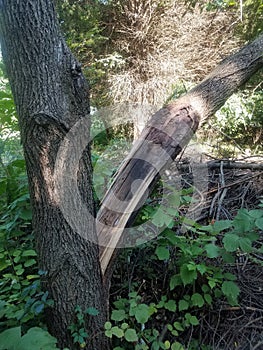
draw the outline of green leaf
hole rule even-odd
[[[170,343],[167,339],[164,343],[164,349],[170,349]]]
[[[111,315],[111,319],[115,321],[121,321],[125,319],[127,315],[126,314],[125,310],[113,310]]]
[[[204,294],[204,299],[208,305],[211,305],[212,303],[212,298],[210,294]]]
[[[12,255],[16,257],[21,255],[22,251],[20,250],[14,250],[13,254]]]
[[[249,215],[247,210],[245,209],[240,209],[237,214],[233,221],[234,226],[237,232],[243,233],[248,231],[251,229],[252,223],[251,218]]]
[[[212,290],[216,285],[216,281],[213,279],[211,277],[208,281],[208,284]]]
[[[189,270],[189,265],[191,264],[183,264],[180,268],[180,274],[182,281],[184,285],[190,284],[197,278],[197,274],[196,270],[192,269],[192,264],[191,266],[191,270]]]
[[[126,304],[128,301],[128,299],[122,299],[124,298],[117,300],[113,303],[116,308],[119,309],[124,309]]]
[[[145,324],[148,320],[150,316],[149,311],[149,307],[145,304],[140,304],[135,308],[134,313],[134,315],[138,323],[143,324]]]
[[[203,298],[201,294],[197,293],[194,293],[191,298],[191,300],[193,304],[193,306],[195,306],[202,307],[204,304],[205,303]]]
[[[251,210],[250,209],[249,214],[251,217],[256,219],[261,218],[263,219],[262,216],[263,218],[263,210],[259,209],[254,209],[256,210]]]
[[[205,294],[206,293],[210,291],[210,288],[207,286],[209,285],[203,284],[202,286],[202,290]]]
[[[176,342],[173,343],[171,347],[171,350],[185,350],[185,349],[182,344],[176,341]]]
[[[238,235],[231,233],[226,233],[223,239],[223,243],[226,250],[226,251],[231,252],[232,252],[236,251],[239,246],[239,241],[240,237]]]
[[[160,350],[160,346],[158,341],[153,341],[151,346],[151,350]]]
[[[38,301],[32,305],[31,309],[34,313],[34,314],[38,315],[39,314],[43,311],[45,305],[42,303],[44,302]]]
[[[172,330],[171,334],[176,337],[180,336],[179,335],[179,332],[178,331],[174,329],[175,330]]]
[[[182,280],[179,274],[175,275],[173,275],[170,280],[169,287],[170,285],[170,289],[171,291],[177,286],[183,285],[182,284]]]
[[[24,220],[32,220],[32,211],[27,209],[24,209],[24,210],[20,212],[19,217]]]
[[[259,218],[255,221],[255,225],[261,230],[263,230],[263,218]]]
[[[105,322],[104,326],[105,330],[108,330],[112,328],[112,323],[108,321],[106,322]]]
[[[186,300],[180,299],[178,305],[179,311],[187,310],[189,308],[189,304]]]
[[[216,232],[220,232],[224,230],[228,229],[233,226],[233,224],[231,220],[222,220],[218,221],[215,221],[215,224],[214,222],[213,227]]]
[[[87,308],[86,312],[88,315],[95,316],[99,315],[99,311],[95,308],[94,307],[90,307],[88,308]]]
[[[158,227],[169,226],[173,219],[168,215],[160,208],[159,209],[154,215],[152,219],[152,223],[156,226]]]
[[[16,327],[14,328],[8,329],[0,333],[0,350],[17,350],[17,348],[16,347],[21,338],[21,327]]]
[[[168,330],[171,331],[173,330],[173,326],[170,324],[168,324],[167,327]]]
[[[19,276],[23,274],[25,270],[22,268],[16,270],[16,274]]]
[[[127,323],[123,323],[122,322],[121,327],[123,330],[127,329],[129,325]]]
[[[29,249],[31,250],[27,250],[23,251],[22,255],[23,257],[30,256],[37,256],[37,254],[35,250]]]
[[[176,304],[175,300],[170,300],[164,304],[165,309],[169,310],[170,311],[175,312],[177,307]]]
[[[34,259],[30,259],[28,260],[24,263],[24,267],[29,267],[35,264],[36,264],[36,260]]]
[[[110,329],[105,331],[105,335],[109,338],[112,338],[112,330]]]
[[[168,260],[170,256],[170,253],[168,248],[163,246],[159,246],[156,248],[156,252],[155,252],[159,260]]]
[[[237,279],[236,275],[235,275],[231,273],[227,272],[225,273],[224,274],[224,278],[228,280],[235,281]]]
[[[219,256],[220,255],[220,251],[219,247],[212,243],[205,245],[205,249],[207,253],[207,256],[210,258],[215,258]]]
[[[207,270],[207,266],[203,264],[200,264],[196,265],[197,269],[200,273],[202,276]]]
[[[189,321],[191,325],[195,326],[199,325],[199,322],[196,316],[192,316],[191,314],[191,317],[187,320]]]
[[[233,254],[229,252],[222,250],[222,258],[225,263],[233,263],[235,262],[235,258]]]
[[[246,237],[250,239],[252,242],[257,241],[259,239],[259,235],[258,232],[254,231],[250,231],[252,232],[248,232],[246,235]]]
[[[222,293],[221,289],[217,288],[215,288],[214,293],[215,297],[217,298],[221,298],[222,297]]]
[[[241,249],[243,252],[247,252],[248,253],[252,251],[252,243],[250,239],[245,237],[240,237],[239,241],[239,245]]]
[[[0,300],[0,319],[4,316],[6,311],[5,308],[6,302],[2,300]]]
[[[39,277],[39,275],[28,275],[25,277],[29,280],[34,279],[38,279]]]
[[[39,350],[43,349],[48,350],[53,350],[57,349],[56,345],[57,341],[56,338],[52,337],[48,332],[38,327],[34,327],[29,329],[27,333],[23,336],[21,340],[17,345],[17,349],[22,350]]]
[[[114,335],[118,338],[122,338],[124,335],[124,331],[120,328],[116,326],[113,326],[111,330],[113,335]]]
[[[167,238],[172,245],[175,246],[178,242],[178,237],[174,231],[166,229],[164,233],[165,238]]]
[[[174,322],[173,325],[176,330],[180,331],[184,331],[184,329],[181,323],[179,322]]]
[[[138,341],[138,337],[136,332],[135,329],[127,329],[124,334],[125,339],[129,342],[136,342]]]
[[[221,289],[223,293],[228,299],[232,306],[232,304],[237,304],[237,299],[239,295],[240,291],[240,290],[236,283],[232,281],[224,281],[222,285]]]

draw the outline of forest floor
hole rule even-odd
[[[180,174],[179,181],[181,186],[195,185],[197,189],[194,194],[199,204],[190,208],[190,216],[199,223],[204,224],[219,220],[232,220],[240,208],[251,209],[256,209],[263,198],[263,157],[253,157],[236,160],[217,160],[206,155],[202,161],[195,164],[187,158],[182,159],[174,163],[170,169],[166,171],[166,176],[172,180]],[[185,334],[189,339],[194,336],[202,340],[202,343],[208,346],[204,349],[223,350],[263,350],[263,255],[246,254],[242,253],[236,255],[236,261],[227,267],[228,271],[236,275],[240,291],[239,306],[231,306],[219,299],[215,302],[211,308],[200,309],[199,326],[195,329],[194,334]],[[125,274],[125,267],[120,265],[117,269],[117,274]],[[124,281],[117,278],[116,283],[120,288]],[[257,243],[262,244],[263,238]],[[138,278],[144,279],[144,275]]]
[[[263,350],[263,254],[249,257],[245,254],[241,254],[236,257],[236,262],[230,268],[230,272],[234,273],[237,277],[237,282],[241,291],[238,306],[232,307],[219,302],[202,317],[202,322],[199,329],[200,337],[205,344],[209,344],[213,350]],[[255,209],[259,203],[263,198],[263,157],[255,157],[236,162],[222,161],[211,161],[208,171],[209,180],[208,191],[206,198],[206,205],[203,207],[201,220],[211,219],[218,220],[233,219],[239,208]]]

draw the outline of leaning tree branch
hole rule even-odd
[[[236,90],[241,86],[256,72],[263,67],[263,34],[250,44],[242,48],[239,52],[224,59],[206,79],[182,97],[164,107],[155,113],[119,169],[111,186],[104,198],[97,217],[97,230],[99,242],[101,248],[100,259],[102,272],[105,272],[115,250],[125,238],[123,234],[125,227],[133,221],[136,213],[148,196],[150,190],[159,177],[160,173],[170,164],[188,143],[200,124],[215,113]]]

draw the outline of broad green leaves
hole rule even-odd
[[[225,249],[229,252],[233,252],[236,251],[239,246],[239,236],[235,234],[234,234],[229,233],[224,236],[223,241]]]
[[[126,310],[122,310],[123,309],[119,310],[113,310],[111,315],[111,319],[115,321],[120,321],[124,320],[127,316],[126,312],[124,311]]]
[[[56,346],[57,340],[53,337],[46,331],[38,327],[34,327],[29,329],[25,335],[21,336],[21,327],[16,327],[7,330],[1,333],[0,334],[0,350],[43,350],[41,349],[50,350],[54,350],[58,349]]]
[[[198,293],[194,293],[191,297],[191,299],[193,306],[195,306],[202,307],[205,303],[205,301],[202,295]]]
[[[150,316],[149,310],[149,306],[148,306],[145,304],[140,304],[133,308],[135,309],[130,311],[130,315],[132,316],[134,315],[137,322],[141,324],[145,324],[148,320]]]
[[[205,244],[205,249],[207,253],[207,256],[210,258],[215,258],[219,256],[220,254],[220,248],[216,245],[214,243],[210,243],[206,245]]]
[[[222,285],[222,290],[223,294],[227,297],[231,305],[236,305],[238,302],[238,298],[240,291],[239,286],[238,288],[237,284],[232,281],[224,281]]]
[[[116,308],[112,312],[111,319],[116,323],[112,325],[105,325],[106,333],[109,337],[115,337],[123,342],[131,343],[137,338],[140,344],[140,339],[147,340],[142,346],[137,345],[136,350],[159,349],[184,349],[183,345],[177,340],[181,333],[189,327],[195,327],[199,325],[199,321],[196,312],[199,308],[211,306],[215,300],[225,298],[230,305],[237,305],[240,292],[236,276],[232,273],[225,270],[217,263],[234,262],[236,254],[245,253],[249,259],[249,253],[262,249],[258,241],[263,215],[263,209],[240,210],[233,220],[216,221],[207,226],[200,226],[192,221],[188,222],[188,232],[184,235],[178,235],[176,231],[168,228],[152,243],[152,254],[148,257],[154,262],[164,266],[169,288],[164,294],[159,296],[160,299],[147,305],[136,292],[129,293],[129,299],[119,299],[114,303]],[[159,341],[159,332],[152,326],[164,315],[168,320],[175,316],[176,321],[167,324],[167,329],[170,335],[174,340],[173,344],[169,340]],[[188,293],[180,294],[187,289]],[[164,223],[158,219],[158,224]]]
[[[138,337],[136,331],[133,329],[127,329],[125,332],[124,336],[127,341],[130,342],[136,342],[138,341]]]
[[[123,338],[127,341],[130,342],[134,342],[138,341],[138,336],[135,329],[131,328],[128,327],[130,326],[126,323],[122,323],[120,327],[116,326],[112,326],[112,323],[110,322],[106,322],[104,326],[105,330],[105,335],[110,338],[112,338],[112,336],[114,336],[118,338]]]
[[[156,254],[159,260],[168,260],[170,256],[169,250],[168,247],[160,246],[159,245],[156,249]]]
[[[190,284],[194,282],[195,279],[196,281],[197,275],[196,266],[193,264],[183,264],[180,268],[180,276],[184,285]]]

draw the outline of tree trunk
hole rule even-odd
[[[263,34],[253,42],[243,48],[238,52],[222,61],[208,77],[185,95],[155,113],[142,133],[139,139],[135,144],[116,175],[114,180],[104,198],[97,219],[97,231],[101,248],[101,265],[103,273],[105,273],[112,258],[115,248],[132,244],[130,234],[124,234],[126,226],[131,224],[139,207],[143,204],[153,186],[160,174],[176,157],[188,143],[200,124],[215,113],[236,90],[242,85],[258,70],[263,67]]]
[[[54,306],[48,312],[47,322],[50,332],[58,338],[59,346],[79,349],[79,345],[74,343],[68,326],[76,322],[75,307],[79,306],[83,311],[90,307],[94,307],[99,311],[99,315],[86,317],[86,326],[89,337],[85,348],[91,350],[109,349],[102,328],[107,316],[108,304],[108,290],[103,284],[99,261],[99,252],[96,240],[94,220],[87,221],[87,239],[76,233],[64,218],[59,206],[60,199],[55,190],[54,171],[58,149],[70,128],[80,120],[89,118],[88,88],[79,64],[68,49],[60,33],[52,1],[42,0],[0,0],[0,34],[2,52],[17,109],[21,132],[21,137],[26,161],[33,214],[33,225],[39,260],[39,266],[46,274],[42,282],[43,288],[49,292],[49,298],[54,299]],[[89,148],[86,148],[76,170],[78,181],[78,189],[83,201],[93,215],[94,209],[91,180],[91,165]]]

